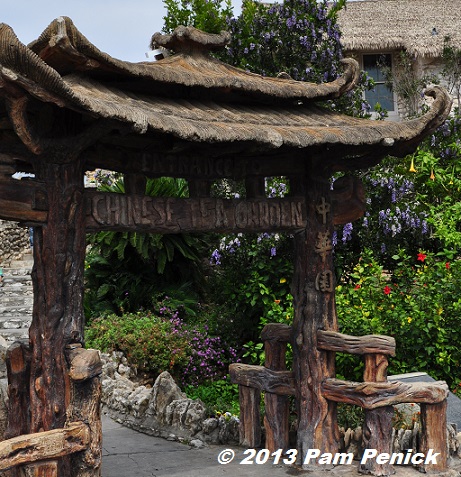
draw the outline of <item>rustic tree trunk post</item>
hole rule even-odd
[[[265,409],[264,424],[266,436],[266,448],[273,452],[279,449],[288,449],[289,443],[289,397],[265,392]],[[264,341],[265,351],[265,367],[277,371],[286,370],[286,354],[287,342],[282,342],[276,339],[268,339]]]
[[[318,449],[322,452],[337,453],[339,446],[339,432],[336,416],[336,404],[323,398],[321,384],[324,379],[334,377],[335,369],[334,363],[335,353],[317,349],[317,330],[337,330],[334,289],[335,285],[334,270],[332,253],[333,213],[331,205],[329,175],[326,171],[322,174],[314,171],[315,165],[312,169],[305,177],[303,187],[306,198],[306,206],[307,224],[306,229],[295,236],[295,264],[292,291],[294,300],[293,347],[294,361],[293,368],[296,386],[296,401],[298,417],[297,445],[298,453],[298,463],[301,463],[308,449]]]
[[[38,463],[26,466],[24,473],[25,477],[57,477],[61,474],[58,474],[58,461],[50,461],[48,462]]]
[[[46,226],[35,228],[34,245],[34,265],[32,274],[34,293],[33,319],[30,329],[31,362],[30,371],[30,402],[31,420],[29,432],[33,433],[63,427],[66,421],[66,415],[71,393],[65,350],[67,343],[83,343],[83,276],[86,240],[85,233],[85,214],[83,196],[83,169],[82,160],[74,158],[65,161],[48,162],[44,158],[38,167],[37,176],[46,183],[48,206],[48,217]],[[59,463],[58,475],[72,475],[69,458],[64,458]],[[43,469],[43,477],[50,477],[54,475],[50,466]]]
[[[29,433],[30,423],[30,392],[29,388],[30,372],[30,350],[27,344],[17,341],[8,348],[6,360],[8,383],[8,394],[9,398],[8,409],[8,425],[4,435],[5,440],[15,437]],[[21,471],[18,467],[5,472],[6,477],[21,477]]]
[[[257,389],[242,385],[239,385],[240,418],[239,430],[240,436],[240,445],[249,448],[255,448],[260,446],[261,442],[260,404],[260,396],[261,392]]]
[[[90,431],[90,445],[84,452],[72,455],[72,465],[73,477],[99,477],[101,473],[102,451],[102,430],[100,410],[101,390],[101,384],[100,375],[102,371],[102,363],[98,351],[85,349],[78,344],[67,346],[67,358],[70,365],[71,391],[70,405],[67,411],[67,419],[69,424],[78,421],[83,421],[88,424]]]
[[[369,410],[365,410],[365,416],[363,426],[363,445],[365,449],[373,449],[377,450],[378,454],[387,453],[392,454],[392,428],[393,406],[386,406],[377,409]],[[383,354],[364,354],[365,368],[363,378],[365,382],[387,382],[387,371],[388,363],[387,356]],[[393,474],[392,467],[389,463],[379,464],[373,459],[369,459],[363,464],[359,464],[359,471],[366,474],[368,473],[377,476],[387,476]]]
[[[436,464],[419,464],[418,469],[424,472],[432,472],[437,473],[448,470],[448,446],[447,423],[446,413],[447,407],[447,399],[443,401],[435,404],[421,404],[421,439],[419,452],[427,455],[430,449],[435,453],[440,453],[436,458]]]

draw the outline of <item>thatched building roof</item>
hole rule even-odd
[[[336,98],[353,88],[357,79],[357,64],[352,60],[346,61],[344,75],[334,82],[319,85],[278,78],[266,78],[231,67],[211,57],[208,51],[224,46],[227,34],[214,35],[205,34],[194,29],[181,27],[172,35],[154,35],[154,42],[174,50],[177,54],[156,62],[132,63],[117,60],[100,51],[83,36],[68,18],[59,18],[50,24],[38,40],[27,46],[23,45],[8,25],[0,24],[0,154],[15,151],[15,160],[30,161],[31,154],[40,155],[44,151],[36,137],[56,136],[62,142],[104,123],[98,143],[88,146],[87,155],[102,168],[113,169],[112,158],[119,149],[139,151],[150,149],[162,154],[229,155],[296,157],[301,161],[308,160],[315,152],[334,165],[336,169],[368,165],[387,154],[403,155],[415,148],[418,142],[440,124],[450,109],[450,101],[444,90],[436,89],[431,93],[435,98],[432,109],[422,118],[400,124],[352,118],[322,108],[318,102]],[[1,139],[8,137],[10,142],[12,128],[20,140],[13,146]],[[17,106],[12,113],[11,104],[16,101]]]
[[[461,45],[461,18],[458,14],[461,10],[461,0],[442,1],[438,0],[366,0],[364,1],[348,1],[346,7],[339,14],[338,20],[342,33],[342,43],[346,51],[376,51],[405,49],[412,55],[423,57],[441,57],[445,36],[451,37],[454,45]]]

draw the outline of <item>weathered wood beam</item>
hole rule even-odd
[[[101,411],[101,378],[98,376],[85,380],[77,381],[71,380],[71,387],[70,404],[67,411],[68,417],[68,422],[80,421],[81,420],[88,424],[90,431],[91,438],[88,446],[82,453],[74,454],[71,458],[71,466],[72,472],[71,477],[100,477],[101,473],[102,453],[102,434]]]
[[[242,385],[239,385],[240,420],[239,427],[239,445],[249,448],[258,448],[261,444],[260,398],[261,394],[260,390]]]
[[[274,394],[289,396],[295,393],[293,373],[290,371],[274,371],[261,366],[246,365],[238,363],[234,363],[229,366],[231,381],[234,383]]]
[[[58,461],[54,460],[53,461],[41,462],[36,463],[28,465],[23,468],[23,473],[24,477],[58,477]]]
[[[192,198],[205,198],[210,197],[211,193],[211,188],[212,184],[210,180],[204,179],[188,179],[189,196]]]
[[[283,158],[266,156],[244,157],[227,149],[222,157],[216,155],[220,153],[215,148],[209,155],[202,152],[195,154],[186,150],[182,151],[152,153],[123,150],[121,146],[126,147],[126,137],[122,145],[109,148],[99,145],[99,149],[89,152],[87,156],[87,168],[101,168],[101,157],[104,157],[104,168],[124,173],[141,173],[151,177],[158,177],[163,176],[196,179],[206,179],[210,180],[226,178],[235,179],[243,179],[249,176],[264,178],[274,176],[297,175],[305,170],[305,165],[301,159],[292,155]],[[139,146],[140,139],[136,137],[136,142]],[[159,148],[151,145],[150,149]],[[185,145],[186,148],[191,146]]]
[[[133,195],[145,195],[147,179],[145,175],[141,174],[133,173],[128,173],[124,175],[124,189],[126,194]]]
[[[419,382],[415,383],[393,382],[381,382],[377,383],[369,382],[359,383],[330,378],[325,380],[322,386],[322,393],[325,398],[333,401],[347,403],[360,406],[365,409],[375,409],[380,407],[394,405],[400,403],[419,403],[434,404],[444,401],[448,395],[448,387],[445,382],[427,383]]]
[[[391,337],[383,335],[367,335],[358,337],[342,334],[338,332],[319,330],[317,333],[317,344],[318,348],[325,350],[361,355],[377,353],[395,356],[395,339]]]
[[[8,425],[4,435],[4,439],[9,439],[20,435],[29,433],[30,419],[29,411],[30,407],[29,382],[30,378],[30,367],[31,351],[27,343],[20,341],[16,341],[7,349],[6,361],[8,381]]]
[[[289,449],[289,397],[266,392],[264,396],[265,402],[264,426],[266,431],[266,442],[265,447],[274,453],[277,449]],[[274,371],[286,371],[286,358],[287,342],[275,340],[265,340],[264,346],[265,354],[265,367]]]
[[[13,221],[28,222],[35,224],[42,224],[46,222],[47,218],[47,213],[46,194],[43,185],[32,181],[10,179],[8,180],[0,180],[0,219]]]
[[[297,442],[298,464],[305,467],[301,456],[305,456],[309,449],[319,449],[321,453],[335,453],[339,451],[340,436],[337,421],[336,403],[326,399],[321,390],[322,383],[327,378],[333,378],[335,374],[335,353],[317,348],[317,330],[338,331],[335,303],[335,282],[332,239],[334,230],[329,173],[324,167],[324,161],[314,157],[311,168],[304,177],[300,177],[296,186],[299,192],[304,190],[307,213],[307,221],[305,231],[295,234],[294,245],[295,260],[292,287],[294,313],[292,342],[293,348],[293,369],[296,386],[296,410],[298,417]]]
[[[430,449],[440,454],[437,458],[435,464],[428,464],[422,463],[417,466],[420,471],[427,472],[439,473],[447,470],[449,454],[447,423],[447,401],[445,400],[439,403],[431,404],[425,403],[421,404],[421,435],[419,451],[425,455],[427,455]]]
[[[53,459],[85,450],[90,441],[90,432],[88,426],[82,422],[76,422],[71,424],[66,428],[18,436],[2,442],[0,442],[0,471],[6,470],[16,466],[49,459]]]
[[[291,339],[292,327],[288,325],[281,323],[271,323],[266,325],[265,325],[261,333],[261,337],[262,341],[270,340],[273,341],[286,342],[290,342]]]

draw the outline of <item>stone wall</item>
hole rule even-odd
[[[110,356],[103,353],[102,398],[105,412],[112,418],[123,425],[147,434],[188,443],[197,447],[202,447],[205,443],[216,444],[238,444],[239,436],[239,420],[235,416],[225,415],[218,417],[209,417],[205,405],[199,400],[189,399],[181,390],[168,372],[163,372],[156,380],[153,386],[138,385],[131,378],[137,373],[127,365],[126,358],[120,353],[114,353]]]
[[[27,227],[21,226],[14,222],[0,220],[0,266],[8,265],[11,260],[21,257],[22,254],[30,250],[29,232]]]

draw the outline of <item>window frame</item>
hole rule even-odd
[[[393,52],[385,51],[369,51],[371,52],[361,53],[360,58],[361,67],[363,71],[366,71],[365,66],[365,57],[369,56],[373,56],[377,57],[384,55],[390,57],[390,67],[392,72],[394,69],[394,56]],[[387,119],[396,121],[400,119],[398,101],[397,95],[392,87],[391,93],[392,95],[392,101],[394,106],[394,110],[388,111],[388,115]],[[375,120],[379,115],[371,109],[370,113]],[[385,80],[377,80],[376,81],[374,77],[375,84],[385,84]],[[367,99],[367,91],[364,91],[363,95],[364,99]],[[372,77],[371,75],[368,76]]]

